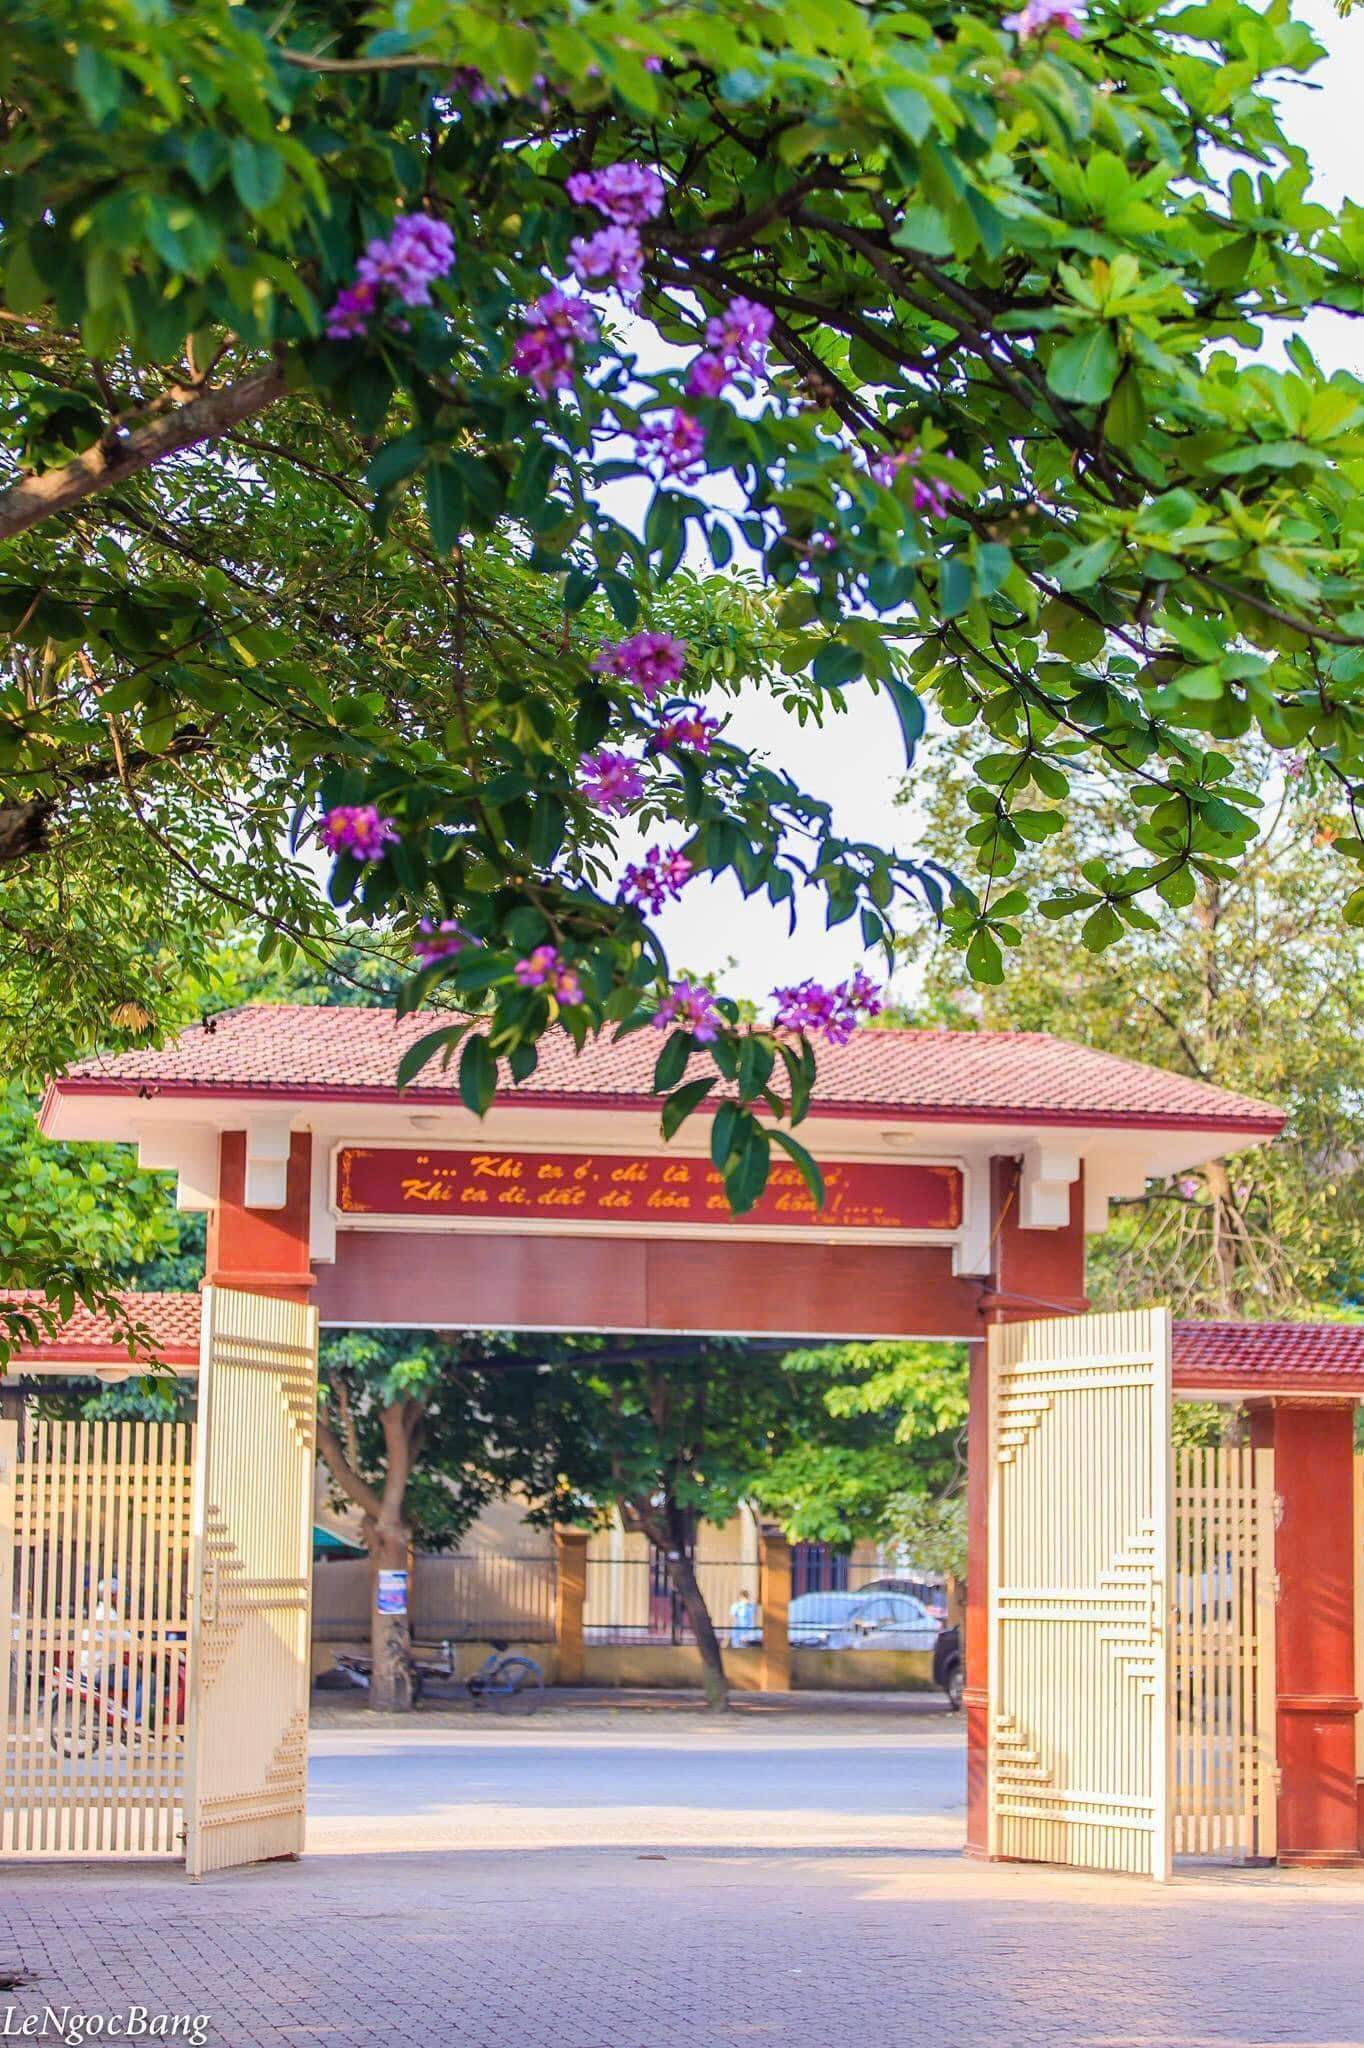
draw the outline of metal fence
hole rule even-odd
[[[647,1559],[587,1559],[584,1638],[587,1643],[687,1643],[695,1640],[681,1603],[668,1578],[665,1559],[658,1557]],[[720,1640],[728,1646],[737,1634],[732,1611],[745,1596],[757,1613],[758,1573],[756,1565],[736,1560],[703,1560],[695,1565],[699,1587]],[[740,1639],[750,1632],[740,1627]]]
[[[554,1641],[555,1628],[556,1562],[552,1553],[528,1555],[421,1555],[415,1559],[410,1597],[412,1632],[418,1641],[463,1640]],[[318,1563],[313,1578],[313,1639],[330,1642],[363,1640],[369,1635],[372,1592],[372,1565],[366,1559]]]

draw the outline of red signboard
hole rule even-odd
[[[706,1159],[564,1152],[342,1147],[337,1154],[336,1205],[341,1215],[397,1218],[531,1220],[724,1226],[732,1220],[719,1174]],[[955,1230],[962,1220],[962,1176],[959,1168],[914,1162],[842,1162],[823,1166],[827,1200],[818,1212],[793,1162],[775,1161],[764,1197],[741,1220],[745,1225],[898,1231]]]

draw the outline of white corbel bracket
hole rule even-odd
[[[219,1155],[219,1134],[216,1128],[198,1125],[145,1128],[137,1133],[138,1165],[145,1169],[174,1171],[177,1175],[176,1207],[183,1211],[209,1211],[215,1206],[218,1193]]]
[[[1081,1172],[1081,1156],[1073,1149],[1046,1143],[1036,1143],[1029,1146],[1023,1156],[1020,1189],[1019,1222],[1024,1229],[1060,1229],[1069,1225],[1071,1189]]]

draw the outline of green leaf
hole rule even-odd
[[[885,678],[884,684],[895,711],[903,740],[907,767],[913,766],[917,748],[926,728],[926,711],[919,695],[898,677],[892,675]]]
[[[692,1048],[689,1032],[675,1029],[668,1037],[657,1059],[653,1079],[653,1091],[657,1094],[665,1094],[679,1082],[685,1072]]]
[[[1115,536],[1107,536],[1069,551],[1056,566],[1053,572],[1054,579],[1061,589],[1071,591],[1083,590],[1097,583],[1117,551],[1118,541]]]
[[[463,482],[457,470],[447,463],[437,462],[428,467],[425,474],[425,490],[428,519],[433,546],[439,555],[450,554],[458,543],[463,530],[466,500]]]
[[[406,1087],[439,1050],[454,1047],[470,1028],[467,1023],[451,1026],[445,1026],[425,1034],[406,1049],[401,1058],[397,1069],[396,1084],[400,1090]]]
[[[497,1086],[497,1063],[483,1034],[469,1037],[460,1061],[459,1086],[461,1098],[467,1108],[481,1119],[491,1106]]]
[[[1095,953],[1100,952],[1123,936],[1125,928],[1122,920],[1114,906],[1107,902],[1101,902],[1090,914],[1081,928],[1081,940],[1086,950]]]
[[[244,136],[237,136],[230,145],[229,158],[232,181],[240,200],[249,212],[256,214],[266,211],[277,202],[283,192],[285,181],[285,164],[281,153],[270,143],[256,142]]]
[[[1001,984],[1004,978],[1003,958],[1001,949],[993,934],[988,929],[980,928],[972,935],[966,950],[967,969],[973,980],[982,984],[993,986]]]
[[[715,1076],[708,1076],[688,1083],[670,1095],[664,1106],[661,1119],[662,1138],[670,1141],[682,1123],[703,1100],[715,1085]]]
[[[821,1170],[817,1162],[807,1148],[787,1131],[774,1127],[770,1133],[771,1137],[796,1163],[817,1210],[822,1210],[827,1196]]]
[[[1098,404],[1109,396],[1115,383],[1119,367],[1118,349],[1108,324],[1095,324],[1087,327],[1074,334],[1055,351],[1047,367],[1047,383],[1062,399],[1079,404]]]
[[[78,49],[73,67],[73,77],[76,90],[90,122],[98,128],[118,105],[122,95],[122,72],[103,52],[93,45],[83,44]]]

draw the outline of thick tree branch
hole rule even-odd
[[[328,1421],[319,1414],[317,1425],[317,1445],[330,1476],[341,1491],[359,1507],[367,1518],[377,1523],[381,1513],[381,1503],[378,1493],[351,1467],[339,1439]]]
[[[0,541],[12,538],[47,519],[189,447],[220,438],[234,426],[260,412],[285,394],[283,367],[277,366],[200,395],[147,425],[131,429],[111,445],[97,444],[61,467],[24,478],[0,494]]]

